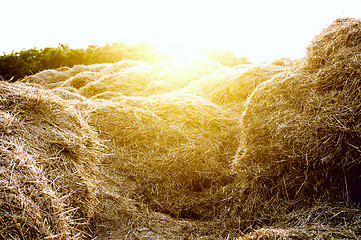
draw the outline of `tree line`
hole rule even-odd
[[[55,48],[48,48],[38,49],[34,48],[18,52],[14,52],[0,56],[0,77],[4,80],[15,81],[24,77],[24,76],[31,75],[46,69],[55,69],[61,67],[72,67],[79,64],[88,65],[99,63],[114,63],[126,59],[144,61],[151,63],[167,60],[171,57],[148,43],[140,43],[136,45],[128,45],[122,42],[118,43],[107,44],[104,46],[90,45],[85,49],[80,48],[76,49],[71,48],[66,44],[60,44]],[[200,53],[205,56],[222,64],[229,67],[239,64],[249,63],[246,58],[237,58],[229,51],[225,51],[216,49],[208,50],[203,49]]]

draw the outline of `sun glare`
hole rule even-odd
[[[183,45],[171,44],[167,43],[169,44],[165,44],[159,45],[160,50],[161,49],[168,54],[173,58],[178,58],[191,57],[198,54],[196,52],[200,50],[195,47]]]

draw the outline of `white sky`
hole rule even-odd
[[[300,1],[284,0],[273,1],[269,0],[176,0],[102,0],[98,1],[90,0],[0,0],[0,27],[1,31],[0,40],[0,54],[30,48],[57,47],[59,43],[69,44],[73,48],[85,48],[89,45],[94,44],[103,45],[107,42],[124,42],[128,44],[134,44],[144,41],[156,44],[173,52],[184,52],[200,48],[218,48],[232,51],[237,57],[247,57],[252,61],[268,61],[280,57],[298,58],[305,54],[305,49],[315,34],[339,17],[350,17],[361,18],[361,0],[304,0]]]

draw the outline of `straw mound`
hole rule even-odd
[[[100,204],[99,211],[96,212],[92,222],[94,237],[98,239],[151,239],[195,239],[224,239],[229,234],[226,229],[214,228],[210,222],[206,221],[194,221],[182,219],[176,219],[166,214],[152,211],[147,205],[126,197],[120,190],[123,183],[119,182],[112,182],[107,181],[99,183],[99,193],[98,195]]]
[[[61,87],[59,88],[55,88],[51,90],[51,92],[65,100],[75,100],[84,101],[87,99],[81,95],[80,95],[76,93],[76,89],[71,87]]]
[[[109,99],[108,94],[114,95],[112,94],[131,96],[148,96],[157,94],[161,94],[177,90],[183,88],[191,82],[196,80],[215,71],[221,67],[220,65],[208,59],[202,58],[198,58],[194,59],[185,59],[169,61],[164,62],[151,65],[141,64],[136,64],[136,65],[110,75],[105,75],[97,81],[91,82],[78,90],[79,94],[87,97],[104,98]],[[123,64],[120,61],[118,65]]]
[[[25,151],[21,143],[13,142],[9,142],[2,140],[0,146],[1,167],[0,190],[0,219],[1,223],[0,236],[3,239],[28,239],[33,237],[42,238],[47,237],[60,238],[64,238],[69,236],[71,232],[70,224],[65,213],[67,209],[63,200],[58,197],[49,184],[49,180],[44,176],[44,172],[37,164],[35,157]],[[14,130],[14,125],[18,124],[14,116],[11,116],[1,111],[1,118],[3,126],[10,127]]]
[[[67,80],[63,82],[62,87],[72,87],[76,89],[83,87],[89,83],[97,80],[102,76],[100,73],[96,72],[93,72],[85,71],[78,74],[73,77],[68,78]]]
[[[33,83],[39,84],[45,86],[50,86],[50,88],[53,86],[58,86],[60,81],[61,82],[67,79],[68,77],[67,71],[62,68],[60,71],[51,69],[52,70],[45,70],[38,73],[30,76],[26,76],[25,78],[21,80],[22,82]]]
[[[0,189],[1,204],[0,219],[4,227],[0,231],[1,237],[8,238],[40,238],[44,237],[55,238],[59,235],[68,238],[72,237],[76,239],[80,238],[86,234],[88,221],[92,214],[96,201],[93,192],[95,182],[93,178],[96,171],[95,165],[98,160],[99,145],[93,132],[73,108],[69,106],[60,98],[45,90],[20,83],[0,83],[0,90],[1,103],[0,107],[1,155],[1,165],[2,169]]]
[[[100,73],[105,69],[109,67],[109,65],[113,65],[111,64],[107,63],[103,63],[101,64],[83,65],[75,65],[67,71],[69,76],[74,76],[80,73],[85,72],[96,72]]]
[[[104,76],[95,81],[89,83],[78,90],[78,93],[86,97],[96,97],[96,95],[105,93],[106,92],[110,93],[115,92],[118,94],[122,94],[129,95],[136,94],[143,91],[145,87],[149,82],[153,73],[148,65],[138,65],[114,74]]]
[[[148,65],[148,64],[143,62],[131,60],[123,60],[116,63],[110,64],[108,64],[103,70],[102,68],[101,74],[105,75],[109,75],[117,73],[131,67]]]
[[[319,34],[315,37],[307,49],[307,62],[310,66],[310,70],[316,71],[320,68],[323,68],[327,65],[338,67],[337,63],[341,65],[344,61],[351,62],[358,62],[358,58],[361,48],[361,41],[360,39],[361,35],[360,20],[351,18],[346,18],[344,19],[336,19],[330,27],[326,28]],[[332,82],[331,81],[330,85],[337,84]],[[346,56],[342,57],[344,53]],[[354,68],[351,66],[350,70]],[[339,68],[334,70],[340,70]]]
[[[223,106],[234,107],[244,103],[247,98],[259,84],[271,78],[278,73],[284,70],[284,67],[268,64],[264,64],[247,67],[237,67],[220,70],[212,74],[206,76],[198,80],[193,82],[186,87],[184,91],[193,93],[201,96],[219,105]]]
[[[87,66],[81,65],[76,65],[71,68],[66,67],[62,67],[54,70],[45,70],[33,75],[23,78],[20,82],[33,83],[38,84],[50,89],[53,88],[60,87],[65,84],[65,86],[69,86],[79,88],[79,85],[84,84],[83,81],[88,82],[87,79],[92,77],[103,70],[104,68],[108,67],[108,64],[95,64]],[[78,78],[75,76],[80,75]]]
[[[44,86],[45,88],[52,89],[61,87],[66,88],[71,87],[77,89],[77,93],[87,97],[92,97],[99,98],[103,97],[108,98],[106,93],[112,94],[115,92],[119,95],[137,95],[146,96],[174,91],[183,88],[191,82],[209,74],[221,68],[220,65],[208,59],[199,57],[199,58],[173,60],[150,65],[144,62],[125,60],[116,63],[96,64],[87,66],[81,65],[76,65],[71,68],[61,68],[54,70],[45,70],[34,75],[25,77],[22,82],[37,84]]]
[[[361,210],[355,205],[360,203],[361,129],[360,60],[361,21],[353,19],[339,19],[317,36],[308,48],[306,57],[297,61],[281,59],[270,64],[219,70],[218,65],[208,61],[168,62],[150,65],[130,61],[104,65],[93,71],[80,66],[62,71],[67,74],[66,80],[52,81],[45,87],[53,89],[47,91],[25,85],[3,85],[2,101],[0,130],[3,135],[0,152],[4,163],[0,185],[1,209],[1,220],[11,227],[0,237],[20,237],[23,232],[31,236],[74,236],[87,228],[77,224],[87,222],[95,202],[90,174],[94,172],[97,153],[97,143],[92,132],[69,104],[81,110],[88,124],[95,129],[108,151],[100,165],[99,186],[95,191],[100,201],[91,226],[96,237],[110,239],[174,239],[178,238],[197,239],[229,239],[239,237],[243,239],[358,239],[361,234]],[[245,107],[239,125],[235,115]],[[17,226],[25,226],[23,230],[18,230]],[[20,127],[9,128],[12,124]]]
[[[104,161],[102,170],[113,180],[120,183],[124,188],[124,194],[148,204],[153,209],[176,217],[195,218],[203,216],[207,217],[213,214],[207,201],[212,198],[211,192],[214,187],[225,184],[230,179],[229,164],[237,148],[238,143],[236,137],[237,119],[215,105],[201,98],[191,95],[182,95],[170,94],[150,97],[123,97],[109,101],[102,101],[88,113],[88,122],[96,128],[102,138],[106,140],[112,154]],[[111,121],[104,121],[104,119],[111,119]]]
[[[360,209],[349,208],[331,205],[329,204],[318,204],[320,205],[310,208],[297,210],[287,215],[281,216],[277,225],[273,227],[263,227],[253,231],[240,238],[240,240],[261,239],[267,240],[270,239],[359,239],[360,229],[359,224],[361,217],[361,213]]]
[[[136,61],[124,60],[119,62],[111,64],[107,64],[107,67],[103,69],[100,73],[88,72],[84,72],[79,74],[65,82],[63,86],[70,86],[74,87],[78,89],[78,93],[86,97],[91,97],[100,98],[96,96],[100,94],[104,95],[104,92],[116,92],[117,94],[121,94],[125,92],[129,94],[134,91],[138,91],[142,90],[150,77],[151,73],[149,71],[149,65],[145,63]]]
[[[292,67],[296,65],[300,61],[289,58],[282,57],[277,59],[276,59],[271,62],[272,65],[288,67]]]
[[[308,49],[308,53],[304,60],[288,70],[281,73],[258,87],[249,98],[241,122],[242,131],[241,136],[241,145],[233,167],[239,172],[240,180],[244,186],[240,196],[245,206],[239,210],[245,219],[262,222],[267,218],[291,211],[295,208],[309,207],[324,202],[346,205],[352,200],[354,195],[359,196],[361,154],[360,149],[361,115],[361,96],[359,92],[361,79],[360,62],[356,60],[361,48],[360,42],[361,36],[361,21],[353,19],[342,19],[336,21],[315,38]],[[348,217],[347,224],[353,224]],[[254,216],[255,211],[260,216]],[[356,229],[360,230],[360,225]]]
[[[206,76],[223,67],[221,65],[207,58],[202,57],[198,56],[199,57],[187,58],[175,59],[170,61],[162,62],[158,64],[154,64],[153,72],[155,73],[150,83],[147,87],[145,91],[154,94],[168,92],[180,89],[186,86],[190,83],[204,76]]]

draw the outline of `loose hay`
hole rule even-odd
[[[85,71],[78,74],[73,77],[68,78],[62,85],[62,87],[72,87],[76,89],[83,87],[91,82],[93,82],[97,80],[103,76],[99,73],[97,72],[93,72]]]
[[[17,238],[19,239],[40,238],[64,239],[71,236],[72,232],[69,221],[66,214],[67,208],[63,200],[59,198],[49,184],[49,180],[44,175],[43,171],[37,164],[35,157],[27,153],[21,143],[14,142],[7,142],[2,139],[0,153],[1,160],[0,199],[0,219],[1,223],[0,236],[3,239],[12,239]],[[8,118],[10,116],[2,112],[2,117]],[[12,125],[17,120],[12,117]]]
[[[229,239],[239,237],[243,239],[358,239],[361,235],[361,211],[355,204],[359,198],[360,174],[361,110],[360,79],[361,21],[354,19],[339,19],[317,36],[308,48],[306,57],[298,61],[278,60],[272,63],[245,68],[220,69],[213,62],[177,64],[173,62],[149,65],[132,62],[121,62],[102,66],[91,74],[94,78],[81,79],[89,70],[82,66],[62,71],[75,73],[61,82],[63,86],[76,88],[76,94],[56,88],[52,91],[67,100],[67,104],[74,104],[104,141],[108,151],[100,166],[102,174],[99,178],[101,184],[96,193],[101,202],[91,224],[97,237],[117,239],[148,238],[166,239],[187,238]],[[91,132],[78,117],[70,118],[62,116],[58,105],[40,105],[44,96],[31,105],[34,110],[28,111],[30,105],[22,106],[18,97],[33,91],[28,87],[14,98],[7,98],[13,108],[4,110],[0,130],[4,135],[21,140],[16,150],[28,156],[19,162],[6,137],[0,153],[5,156],[3,161],[6,166],[2,172],[0,197],[11,201],[12,206],[23,206],[26,201],[30,209],[17,214],[8,204],[1,207],[10,230],[2,235],[20,237],[23,233],[39,236],[77,236],[81,231],[71,218],[85,223],[92,212],[80,198],[94,203],[88,173],[94,169],[78,159],[91,159],[86,163],[94,163],[89,150],[80,144]],[[8,126],[11,122],[24,125],[19,136],[9,132]],[[239,126],[235,109],[244,109],[243,104],[248,96]],[[73,182],[80,182],[83,187],[72,195],[67,189],[76,189]],[[56,215],[63,210],[73,209],[74,213]],[[240,143],[241,145],[230,169],[229,165]],[[22,220],[26,229],[20,231],[16,228]],[[60,125],[66,129],[76,129],[74,138],[72,131],[59,130]],[[60,159],[71,165],[67,171]],[[56,137],[42,129],[51,128]],[[66,125],[54,124],[53,117]],[[59,115],[48,116],[55,108]],[[13,180],[7,180],[10,173],[15,173]],[[24,136],[32,136],[38,145]],[[49,223],[42,220],[50,217],[54,219]],[[44,194],[44,189],[51,189],[50,194]],[[42,118],[32,118],[35,112]],[[29,200],[31,194],[38,196]],[[23,123],[31,123],[31,128]],[[33,130],[33,126],[42,126]],[[94,139],[89,141],[96,145]]]
[[[221,68],[221,65],[209,59],[202,57],[198,56],[197,58],[196,56],[192,58],[184,58],[176,59],[169,61],[159,63],[153,65],[153,71],[154,75],[145,90],[146,95],[153,94],[159,94],[173,91],[181,89],[194,81],[195,81],[202,77],[210,74]]]
[[[132,67],[144,65],[143,66],[149,65],[147,63],[138,61],[130,60],[123,60],[116,63],[110,64],[103,69],[102,68],[101,74],[106,75],[116,74],[117,73],[125,70]]]
[[[181,89],[186,86],[191,82],[196,80],[215,71],[220,68],[220,65],[208,59],[200,58],[202,59],[188,59],[173,61],[168,61],[151,65],[139,64],[122,70],[113,74],[107,75],[94,82],[91,82],[85,86],[79,89],[79,94],[87,97],[102,96],[106,97],[105,93],[116,93],[128,96],[147,96],[166,93]],[[117,63],[122,65],[122,62]]]
[[[54,70],[50,69],[52,70],[45,70],[33,75],[29,76],[26,77],[21,80],[23,82],[39,84],[47,87],[50,88],[61,86],[61,83],[66,80],[69,76],[68,77],[67,71],[62,71]]]
[[[1,134],[0,147],[1,158],[0,201],[1,205],[0,212],[1,225],[0,236],[4,238],[16,238],[31,239],[35,238],[80,239],[87,235],[89,229],[87,225],[97,201],[92,193],[96,182],[93,175],[97,172],[95,165],[98,160],[99,152],[99,144],[93,132],[78,114],[76,110],[60,98],[48,91],[27,85],[16,83],[10,84],[2,82],[0,86],[0,107],[1,119],[0,130]]]
[[[345,212],[352,212],[350,194],[360,189],[350,189],[351,183],[359,180],[361,172],[359,168],[361,159],[360,142],[361,96],[359,91],[361,75],[361,65],[357,58],[361,51],[361,21],[353,19],[338,19],[313,40],[308,50],[307,55],[302,61],[259,86],[249,98],[241,122],[241,146],[234,163],[234,169],[239,172],[239,180],[242,184],[240,198],[244,204],[239,210],[242,218],[260,225],[277,220],[272,220],[275,216],[289,213],[296,209],[307,209],[325,202],[348,207]],[[350,234],[359,236],[361,227],[358,221]],[[354,223],[351,217],[345,218],[346,226],[351,227]],[[328,236],[332,236],[331,230]]]
[[[78,88],[83,84],[83,85],[88,82],[94,79],[94,75],[100,75],[101,70],[108,66],[107,64],[96,64],[87,66],[83,65],[76,65],[71,68],[63,67],[56,69],[45,70],[33,75],[23,78],[20,82],[33,83],[38,84],[49,89],[64,86],[62,85]],[[75,76],[80,75],[78,78]]]
[[[139,65],[120,72],[104,76],[96,81],[90,83],[84,86],[79,89],[78,93],[84,96],[89,98],[106,92],[110,93],[115,92],[118,94],[131,95],[136,95],[143,91],[145,87],[150,81],[152,74],[150,67],[146,65]]]
[[[237,122],[234,117],[208,101],[193,95],[180,95],[171,94],[151,97],[123,97],[110,101],[102,102],[90,111],[88,119],[89,123],[96,128],[101,137],[105,139],[112,153],[104,163],[102,170],[111,178],[125,186],[133,186],[123,189],[126,195],[148,204],[155,210],[170,214],[175,217],[196,218],[201,216],[205,218],[212,215],[207,204],[207,200],[212,198],[211,191],[215,186],[225,184],[230,179],[229,164],[236,150],[238,143],[235,137]],[[200,196],[203,196],[203,201],[199,201]],[[111,119],[111,121],[104,121],[104,119]]]
[[[286,68],[269,64],[261,64],[261,65],[238,67],[222,69],[214,73],[201,78],[200,79],[189,84],[183,91],[193,93],[201,96],[219,105],[227,107],[243,109],[242,105],[246,100],[247,98],[259,84],[271,78],[285,69]]]

